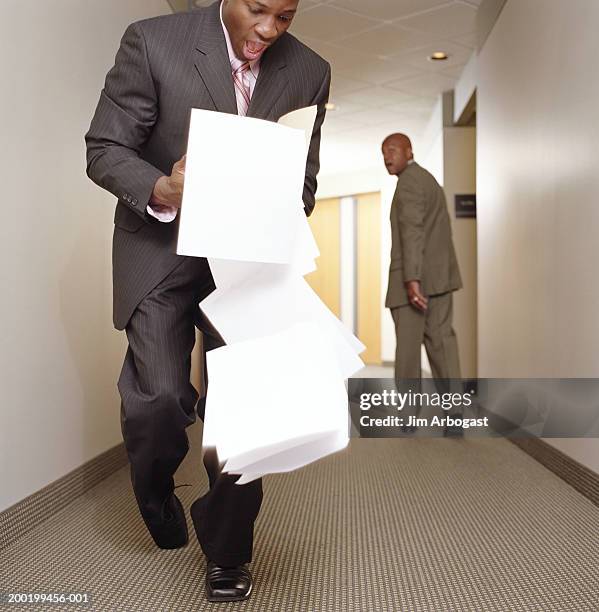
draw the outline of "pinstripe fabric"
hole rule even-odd
[[[122,400],[121,411],[121,427],[130,462],[133,486],[142,516],[149,520],[160,516],[163,502],[174,489],[173,475],[189,449],[185,428],[195,422],[195,405],[199,395],[190,382],[191,353],[195,343],[194,327],[190,320],[193,316],[194,301],[198,296],[196,288],[197,279],[205,273],[197,263],[190,260],[183,262],[162,282],[145,297],[135,311],[127,327],[128,348],[118,384]]]
[[[215,5],[192,12],[158,17],[132,24],[125,32],[113,67],[109,72],[86,138],[87,148],[87,173],[92,180],[118,198],[113,246],[114,320],[117,329],[123,329],[139,301],[169,273],[182,259],[174,253],[178,221],[164,225],[146,214],[146,206],[156,181],[162,175],[169,175],[173,165],[185,153],[191,107],[237,114],[237,108],[231,69],[219,16],[219,4]],[[322,59],[287,32],[264,54],[259,75],[248,111],[248,116],[273,120],[295,109],[318,103],[319,110],[309,153],[303,197],[307,213],[313,209],[319,163],[320,126],[323,122],[330,81],[330,66]]]
[[[195,343],[194,321],[204,335],[205,347],[210,348],[224,344],[199,311],[197,304],[215,288],[207,269],[207,261],[197,258],[182,258],[181,263],[143,299],[135,310],[126,328],[129,345],[118,384],[121,399],[121,427],[130,463],[132,485],[141,515],[147,523],[160,523],[164,503],[174,491],[174,474],[190,448],[185,429],[195,422],[198,393],[190,382],[191,353]],[[221,565],[238,565],[252,560],[253,528],[262,500],[262,480],[241,486],[234,484],[238,477],[222,474],[215,453],[207,452],[204,456],[204,464],[209,475],[210,489],[189,508],[196,532],[205,555]],[[203,418],[203,404],[198,404],[198,411]]]
[[[162,510],[173,491],[173,474],[189,450],[185,428],[195,421],[197,393],[190,383],[190,358],[197,325],[213,347],[223,340],[214,336],[196,304],[215,288],[206,259],[181,257],[174,254],[178,221],[164,224],[145,213],[154,184],[185,153],[190,111],[194,107],[234,114],[238,112],[232,74],[217,2],[210,7],[190,13],[164,16],[132,24],[126,31],[87,134],[87,175],[118,198],[113,242],[114,326],[127,330],[129,345],[118,385],[122,400],[121,426],[131,466],[132,484],[142,517],[149,524],[164,520]],[[329,64],[287,33],[262,56],[259,76],[246,114],[271,121],[294,109],[316,104],[319,108],[306,169],[304,200],[307,214],[313,209],[319,163],[318,150],[330,80]],[[234,484],[237,478],[220,473],[218,462],[207,452],[204,457],[211,489],[191,506],[191,515],[204,554],[221,565],[237,565],[252,560],[253,527],[262,499],[261,479],[240,487]]]

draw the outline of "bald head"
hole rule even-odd
[[[411,141],[407,135],[400,133],[395,133],[386,137],[383,142],[383,146],[386,144],[393,144],[399,147],[406,149],[411,149],[412,147]]]
[[[382,151],[384,158],[384,162],[389,174],[399,175],[407,166],[409,161],[413,158],[412,145],[409,137],[401,133],[396,133],[388,136],[383,142],[382,147]]]

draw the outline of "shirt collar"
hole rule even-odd
[[[235,60],[239,60],[235,54],[233,50],[232,45],[228,31],[223,21],[222,14],[222,10],[223,4],[221,1],[220,8],[220,19],[226,42],[228,54],[229,59],[231,64]],[[252,61],[249,66],[252,73],[257,79],[259,71],[260,57],[259,59]]]
[[[395,176],[397,176],[399,177],[408,167],[414,163],[415,163],[415,161],[412,157],[412,159],[408,160],[405,168],[400,172]]]

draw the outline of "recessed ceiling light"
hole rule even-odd
[[[443,61],[447,60],[449,56],[444,52],[440,51],[437,51],[432,54],[429,58],[430,61]]]
[[[333,103],[326,103],[325,105],[325,109],[328,111],[333,111],[337,110],[337,105]]]

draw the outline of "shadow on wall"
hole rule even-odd
[[[79,389],[78,396],[82,402],[84,426],[81,442],[85,450],[100,445],[106,450],[106,440],[114,440],[114,445],[120,441],[114,433],[120,430],[120,401],[116,386],[126,347],[124,335],[114,329],[112,323],[112,299],[110,237],[112,226],[98,228],[98,221],[105,220],[105,215],[89,214],[78,218],[76,229],[78,236],[64,266],[60,282],[60,310],[63,329],[74,371],[78,373]]]

